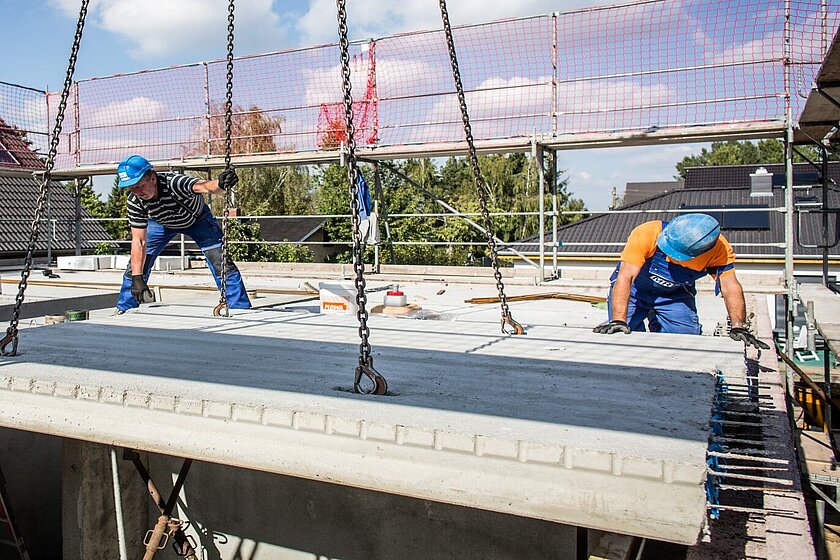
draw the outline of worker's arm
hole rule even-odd
[[[618,273],[617,277],[611,289],[611,319],[614,321],[627,321],[627,311],[632,285],[641,270],[641,267],[622,261]]]
[[[728,314],[730,321],[733,326],[746,326],[746,306],[742,287],[733,271],[723,275],[719,277],[720,289]]]
[[[195,183],[192,188],[195,193],[200,194],[221,194],[234,186],[238,183],[238,177],[233,167],[222,171],[217,180],[200,180]]]
[[[629,299],[633,282],[639,274],[641,267],[622,261],[618,273],[617,277],[611,288],[611,320],[607,323],[594,327],[593,332],[600,334],[611,334],[620,333],[629,334],[631,331],[627,323],[627,312]]]
[[[722,275],[719,278],[721,293],[730,319],[730,337],[735,340],[744,342],[745,345],[751,345],[757,348],[766,349],[770,349],[769,345],[759,339],[748,330],[746,320],[746,306],[742,287],[740,283],[733,272]]]
[[[147,230],[144,228],[131,228],[132,237],[130,262],[131,270],[131,286],[130,290],[132,294],[139,303],[145,303],[147,295],[149,300],[153,300],[152,294],[148,287],[144,278],[144,271],[146,252],[146,234]]]
[[[146,252],[146,228],[131,228],[131,254],[130,259],[132,276],[137,275],[142,275]]]

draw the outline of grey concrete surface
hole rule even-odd
[[[227,320],[210,317],[208,308],[171,305],[145,306],[140,312],[114,317],[95,312],[91,321],[22,330],[19,356],[0,361],[0,424],[107,444],[116,444],[236,466],[544,520],[688,543],[695,542],[705,521],[705,456],[713,370],[736,371],[744,366],[740,346],[726,338],[634,334],[608,338],[589,331],[599,311],[585,304],[534,302],[511,307],[530,330],[523,338],[498,334],[498,308],[464,306],[464,294],[449,286],[439,307],[419,289],[414,296],[450,320],[416,320],[371,316],[375,364],[389,380],[392,395],[382,398],[349,394],[358,344],[354,317],[310,314],[311,305],[237,313]],[[586,327],[559,327],[553,313],[563,314],[567,324],[581,322],[577,310],[593,314]]]

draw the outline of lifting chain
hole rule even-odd
[[[347,166],[352,214],[353,262],[355,274],[356,300],[358,307],[357,316],[359,323],[360,349],[359,364],[355,371],[354,392],[361,393],[383,395],[387,392],[387,381],[374,369],[369,340],[370,330],[367,324],[368,314],[366,307],[367,301],[365,290],[366,284],[364,273],[363,250],[360,229],[361,223],[357,181],[360,172],[356,162],[353,117],[348,32],[346,18],[345,0],[336,0],[339,32],[339,39],[343,84],[343,97],[347,143]],[[372,384],[372,388],[361,387],[363,374]]]
[[[225,170],[231,169],[232,106],[233,88],[234,12],[234,0],[229,0],[228,10],[227,61],[225,113],[225,131],[224,156]],[[229,309],[226,296],[227,280],[228,242],[228,235],[230,208],[233,204],[233,187],[229,187],[225,192],[222,228],[222,249],[221,266],[220,297],[218,305],[214,308],[213,315],[229,317]]]
[[[26,255],[14,307],[12,319],[4,337],[0,342],[0,354],[7,356],[16,356],[18,345],[18,328],[21,309],[33,263],[33,257],[39,234],[40,223],[42,218],[44,206],[51,180],[51,173],[54,165],[68,98],[73,81],[72,81],[88,8],[89,0],[83,0],[76,28],[68,66],[52,133],[42,181],[35,209],[35,215],[31,225],[30,234]],[[12,344],[10,351],[7,347]]]
[[[481,207],[481,211],[497,287],[499,294],[501,313],[501,325],[503,333],[520,335],[525,333],[523,327],[512,318],[508,305],[499,265],[498,253],[493,225],[489,214],[486,187],[480,170],[468,113],[465,96],[460,74],[452,32],[449,19],[446,0],[439,0],[440,10],[454,79],[458,98],[469,155],[476,186],[477,193]]]

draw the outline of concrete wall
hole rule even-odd
[[[0,466],[5,476],[9,497],[21,535],[33,560],[61,560],[62,531],[61,526],[61,455],[62,443],[61,438],[16,430],[0,428]]]
[[[371,560],[384,559],[421,560],[477,558],[489,560],[574,558],[576,529],[568,526],[318,482],[198,462],[193,465],[175,514],[191,523],[186,531],[204,550],[198,557],[210,560]],[[118,558],[108,447],[69,441],[64,454],[64,560],[99,558]],[[157,517],[143,484],[130,463],[121,460],[121,476],[130,558],[141,557],[141,536],[152,526]],[[167,497],[181,464],[180,459],[155,455],[145,458],[160,492]],[[170,547],[159,555],[160,559],[176,557]]]

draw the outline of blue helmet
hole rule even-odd
[[[127,188],[135,184],[140,181],[147,171],[151,170],[153,167],[149,161],[143,157],[138,155],[131,155],[123,159],[118,165],[117,172],[120,188]]]
[[[720,225],[714,218],[708,215],[699,213],[692,213],[678,216],[671,221],[664,227],[657,240],[657,246],[668,256],[677,261],[687,261],[704,253],[714,247],[720,235]]]

